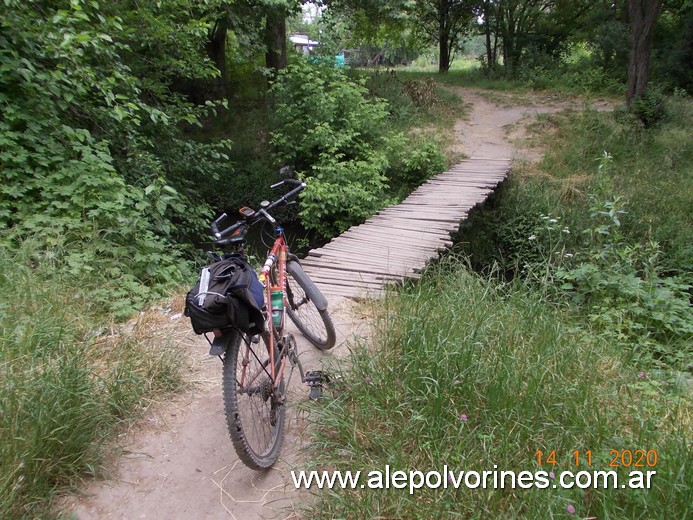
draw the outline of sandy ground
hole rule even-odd
[[[221,394],[221,364],[218,358],[210,358],[205,340],[193,334],[185,317],[170,325],[177,330],[178,344],[168,348],[185,348],[192,357],[195,367],[190,376],[195,382],[188,391],[173,401],[152,406],[141,423],[119,439],[120,455],[108,468],[111,478],[86,483],[78,496],[65,497],[60,507],[72,520],[201,519],[236,519],[240,520],[301,518],[300,505],[311,498],[308,493],[295,490],[290,475],[292,469],[306,469],[303,431],[307,425],[299,404],[306,401],[308,392],[295,371],[291,382],[286,434],[280,461],[269,471],[259,472],[248,469],[237,458],[226,430]],[[456,92],[472,107],[469,117],[458,122],[455,127],[456,144],[452,151],[472,157],[507,158],[531,162],[540,156],[530,145],[523,125],[538,114],[567,109],[582,109],[582,104],[536,96],[520,98],[494,94],[495,100],[476,90],[457,88]],[[302,361],[306,369],[319,368],[324,361],[333,361],[348,354],[349,342],[368,333],[368,321],[352,301],[331,298],[330,308],[338,333],[337,347],[326,353],[318,352],[295,330]],[[596,109],[608,109],[609,103],[595,104]]]

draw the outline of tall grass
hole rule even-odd
[[[120,424],[132,415],[150,394],[174,390],[181,385],[176,350],[167,344],[149,344],[149,331],[140,330],[124,339],[99,335],[107,329],[93,311],[96,302],[88,300],[82,288],[87,280],[70,277],[46,256],[39,255],[29,242],[17,251],[0,248],[0,517],[11,519],[51,517],[51,501],[54,494],[72,483],[79,477],[97,471],[104,443]]]
[[[681,387],[664,385],[622,361],[620,353],[585,327],[580,327],[535,292],[518,283],[505,285],[478,277],[456,262],[450,260],[427,275],[418,286],[387,299],[372,348],[355,348],[346,369],[338,369],[329,398],[315,410],[317,424],[310,430],[314,438],[315,467],[370,471],[390,467],[400,470],[442,471],[445,465],[455,470],[538,470],[535,452],[557,450],[557,466],[543,465],[546,471],[578,470],[572,460],[574,450],[593,452],[593,469],[608,469],[610,450],[656,449],[660,456],[653,488],[649,491],[556,489],[509,490],[473,489],[421,490],[410,496],[407,490],[367,490],[321,492],[309,515],[324,518],[563,518],[569,505],[575,508],[579,518],[684,518],[692,513],[693,489],[690,472],[691,404]],[[619,475],[624,479],[628,468],[620,468]]]

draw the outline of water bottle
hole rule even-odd
[[[283,292],[280,287],[271,287],[271,298],[272,314],[272,318],[274,325],[277,329],[281,329],[283,327],[284,313],[283,296]]]
[[[201,272],[200,279],[200,284],[198,296],[198,307],[204,307],[205,301],[209,287],[210,277],[211,272],[209,267],[204,267]]]

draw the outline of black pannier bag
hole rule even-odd
[[[220,260],[203,269],[199,280],[186,296],[185,315],[190,318],[192,327],[196,334],[200,334],[230,327],[235,327],[247,334],[253,335],[261,333],[264,327],[264,317],[262,311],[264,304],[264,288],[251,266],[239,255],[224,255]]]

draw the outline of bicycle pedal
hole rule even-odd
[[[317,400],[322,397],[322,392],[323,386],[329,382],[329,378],[321,371],[309,371],[306,373],[305,380],[306,384],[310,387],[309,398],[311,400]]]

